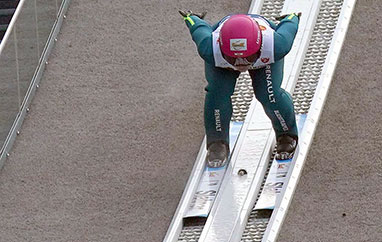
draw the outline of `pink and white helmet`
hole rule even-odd
[[[245,15],[234,15],[224,22],[222,27],[220,31],[219,42],[220,48],[225,58],[230,62],[237,58],[243,58],[247,59],[253,63],[259,56],[260,49],[262,44],[262,38],[260,26],[259,27],[258,23],[249,16]]]

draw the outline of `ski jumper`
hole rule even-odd
[[[270,118],[276,137],[286,134],[296,137],[298,136],[292,97],[288,92],[281,88],[283,77],[284,57],[291,49],[298,27],[299,18],[292,14],[285,18],[277,25],[259,15],[247,15],[255,20],[260,26],[263,38],[260,57],[251,67],[248,71],[252,80],[255,97],[263,105],[266,115]],[[205,89],[206,91],[204,113],[204,120],[207,139],[207,148],[212,142],[219,141],[223,141],[229,145],[229,126],[232,114],[232,106],[231,97],[234,91],[236,80],[240,74],[235,68],[224,59],[220,50],[218,42],[219,32],[223,23],[231,16],[227,16],[213,26],[196,16],[190,16],[185,19],[199,54],[205,62],[205,74],[208,84]]]

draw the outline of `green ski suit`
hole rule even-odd
[[[223,19],[213,26],[196,16],[190,16],[185,19],[199,54],[205,62],[205,74],[208,84],[205,90],[207,91],[205,99],[204,117],[205,127],[207,138],[207,148],[212,142],[219,141],[223,141],[229,145],[229,126],[232,114],[232,107],[231,96],[234,91],[236,80],[241,72],[228,68],[224,68],[216,67],[212,43],[212,32],[219,27],[228,16]],[[265,66],[259,69],[255,69],[249,70],[256,99],[261,103],[267,115],[270,119],[277,137],[286,134],[297,137],[297,129],[292,98],[290,94],[281,88],[283,76],[284,58],[291,48],[298,28],[299,19],[296,15],[291,15],[285,18],[277,25],[270,21],[258,15],[248,15],[253,16],[260,17],[267,21],[274,32],[274,63]]]

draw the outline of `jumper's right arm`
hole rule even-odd
[[[212,33],[213,31],[211,26],[205,21],[196,16],[186,16],[188,17],[184,17],[186,24],[190,31],[192,38],[196,45],[199,54],[207,63],[212,64],[214,63],[214,59],[212,45]]]

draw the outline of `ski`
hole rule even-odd
[[[256,202],[255,210],[262,210],[266,209],[273,210],[274,208],[280,193],[283,186],[286,181],[287,174],[291,165],[292,159],[282,160],[278,160],[274,158],[267,177],[262,191],[258,201]],[[301,134],[306,118],[306,114],[299,114],[295,116],[298,128],[298,132]]]
[[[228,161],[223,167],[213,168],[206,166],[205,167],[197,188],[194,194],[190,204],[187,211],[184,216],[184,218],[199,217],[207,218],[212,207],[218,192],[228,166],[237,140],[242,126],[244,122],[237,122],[231,121],[230,126],[230,156],[228,157]]]

